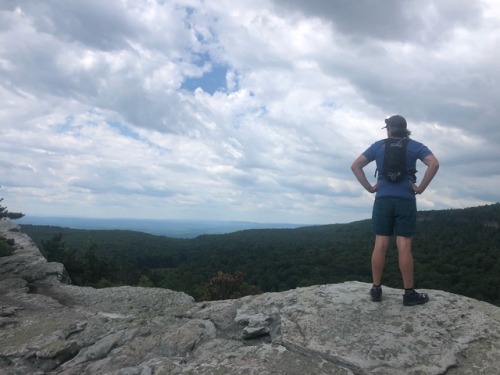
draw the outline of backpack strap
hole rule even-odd
[[[417,169],[414,167],[406,171],[406,175],[407,175],[413,178],[413,181],[416,182],[416,177]],[[407,156],[407,146],[410,141],[410,138],[406,137],[403,140],[403,147]]]
[[[384,139],[384,148],[385,146],[384,153],[388,146],[389,148],[392,141],[391,138],[388,138]],[[374,176],[376,179],[378,175],[379,177],[383,171],[382,169],[376,168],[375,171]]]

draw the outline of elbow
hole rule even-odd
[[[354,160],[351,166],[351,168],[352,172],[356,175],[358,173],[362,173],[362,169],[367,165],[367,161],[365,157],[362,155],[355,160]]]
[[[440,166],[438,159],[432,155],[422,161],[426,164],[427,168],[435,172],[437,172]]]
[[[355,174],[361,169],[357,163],[353,163],[351,166],[351,171]]]
[[[436,159],[433,165],[433,169],[437,172],[439,169],[440,165],[438,160]]]

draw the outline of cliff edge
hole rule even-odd
[[[71,286],[62,264],[47,262],[30,238],[9,221],[1,220],[0,235],[14,241],[15,251],[11,256],[0,257],[0,373],[5,375],[24,374],[104,375],[217,374],[346,374],[427,374],[497,374],[500,367],[500,308],[487,303],[437,290],[429,290],[431,301],[423,306],[403,307],[400,290],[385,287],[382,303],[371,303],[368,296],[369,284],[356,282],[300,288],[280,293],[268,293],[231,300],[196,303],[191,297],[183,293],[154,288],[124,287],[97,289]]]

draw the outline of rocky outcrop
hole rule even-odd
[[[400,290],[385,288],[382,303],[370,303],[367,293],[369,285],[358,282],[300,288],[280,293],[268,293],[231,300],[196,303],[191,297],[183,293],[153,288],[125,287],[102,289],[84,288],[70,285],[62,265],[47,262],[33,243],[18,227],[7,221],[1,221],[0,235],[15,240],[16,250],[12,255],[0,258],[0,374],[100,374],[104,375],[189,374],[403,374],[497,374],[500,367],[500,308],[486,303],[436,290],[429,291],[432,300],[424,306],[403,307]]]

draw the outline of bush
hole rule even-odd
[[[245,274],[242,272],[235,272],[234,274],[226,273],[219,271],[210,281],[205,290],[205,295],[207,300],[213,300],[234,299],[249,295],[253,295],[262,293],[257,287],[247,284],[243,281]]]
[[[11,255],[14,251],[14,241],[10,239],[10,240],[3,237],[0,237],[0,257],[7,256]]]

